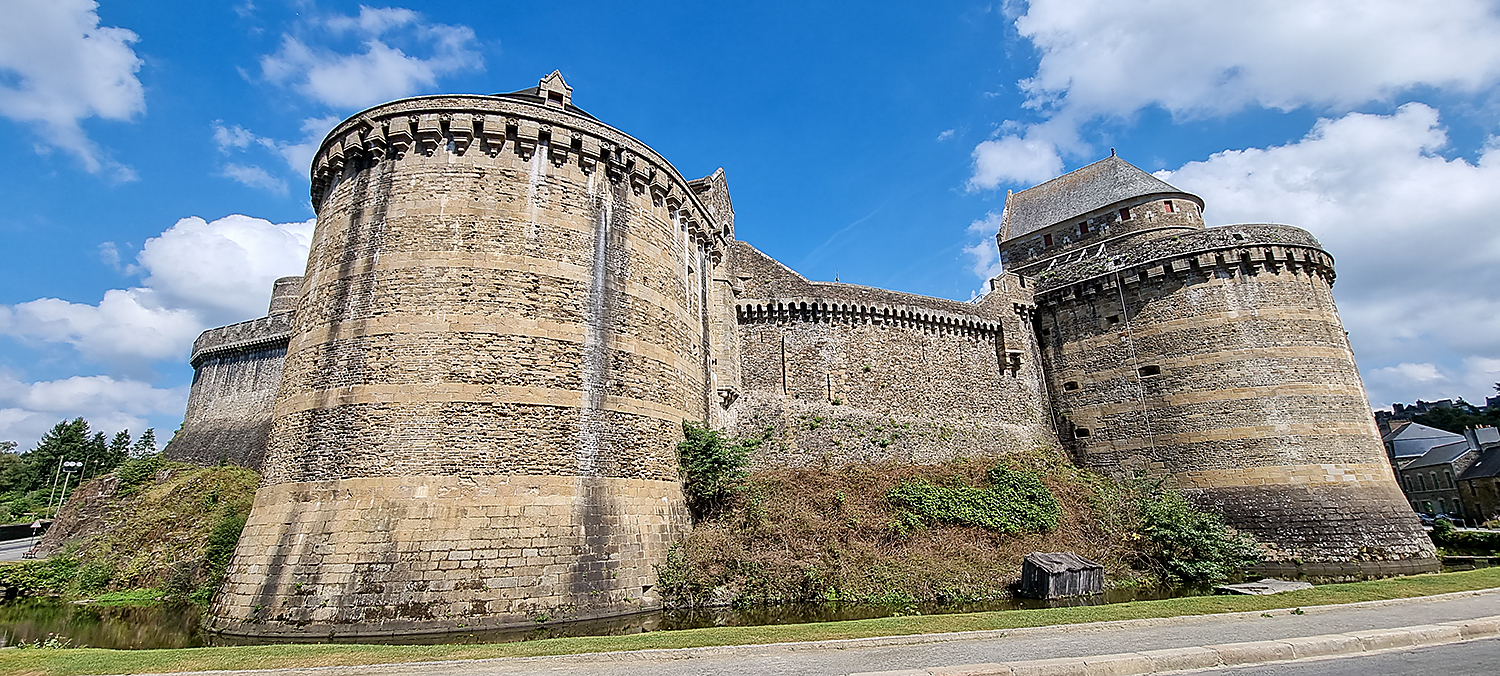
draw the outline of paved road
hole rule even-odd
[[[676,650],[361,667],[287,670],[281,673],[335,676],[358,674],[401,676],[472,676],[495,674],[570,676],[606,674],[613,676],[696,676],[700,674],[752,674],[758,676],[802,674],[833,674],[1092,655],[1235,642],[1278,639],[1362,630],[1388,628],[1500,615],[1500,593],[1466,594],[1379,604],[1363,604],[1314,609],[1302,615],[1278,613],[1268,618],[1257,613],[1146,620],[929,637],[906,637],[805,644]]]
[[[16,561],[21,560],[23,554],[35,544],[36,539],[29,537],[18,540],[0,542],[0,561]]]
[[[1500,638],[1369,655],[1251,667],[1205,671],[1199,673],[1218,676],[1426,676],[1439,673],[1446,676],[1491,675],[1500,673]]]

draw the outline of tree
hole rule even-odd
[[[136,458],[143,457],[156,454],[158,451],[155,438],[154,428],[147,428],[140,436],[132,447],[130,455]]]

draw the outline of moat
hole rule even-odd
[[[882,605],[816,603],[790,604],[740,609],[726,608],[656,611],[604,619],[498,631],[364,637],[311,642],[367,643],[409,645],[426,644],[495,643],[578,636],[624,635],[637,633],[725,626],[754,626],[866,619],[902,615],[962,613],[1118,603],[1210,594],[1209,588],[1130,588],[1112,590],[1100,596],[1053,600],[1011,598],[969,603]],[[51,635],[68,638],[73,646],[121,649],[154,649],[291,642],[285,639],[244,639],[214,635],[201,626],[203,607],[189,603],[167,603],[152,605],[101,605],[71,602],[50,598],[29,598],[0,603],[0,648],[46,639]]]

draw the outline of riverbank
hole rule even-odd
[[[910,616],[809,624],[710,628],[616,636],[563,638],[503,644],[407,646],[339,644],[280,645],[125,651],[84,648],[14,649],[0,650],[0,673],[27,676],[59,676],[362,665],[514,657],[814,641],[1034,627],[1108,621],[1232,613],[1407,598],[1500,587],[1500,567],[1479,570],[1320,586],[1307,590],[1266,597],[1242,596],[1191,597],[1095,606],[946,615]]]

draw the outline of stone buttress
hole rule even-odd
[[[658,607],[654,569],[688,524],[674,456],[683,420],[713,419],[723,407],[714,366],[723,353],[710,318],[724,294],[713,287],[733,223],[723,185],[692,186],[653,150],[571,105],[571,90],[555,72],[536,88],[495,96],[434,96],[400,100],[356,114],[331,131],[315,158],[312,198],[319,216],[289,338],[260,489],[210,619],[213,629],[232,634],[330,636],[493,628],[619,614]],[[716,199],[711,211],[698,194]]]

